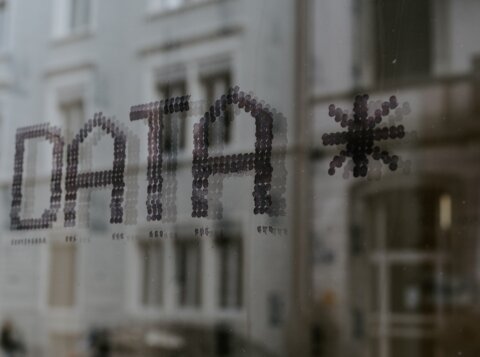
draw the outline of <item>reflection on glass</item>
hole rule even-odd
[[[419,264],[411,263],[397,263],[390,266],[390,285],[389,294],[391,299],[390,304],[392,313],[423,314],[432,314],[435,310],[436,293],[437,294],[435,283],[434,265],[426,263]]]

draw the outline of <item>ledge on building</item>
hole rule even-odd
[[[92,37],[93,37],[94,33],[93,29],[89,28],[87,28],[80,31],[78,31],[72,32],[60,35],[56,35],[52,38],[51,42],[53,46],[61,46],[78,42],[86,40]]]
[[[156,7],[150,6],[147,10],[145,16],[147,20],[152,21],[163,18],[187,12],[194,9],[205,7],[215,4],[227,2],[232,0],[198,0],[198,1],[186,3],[174,8],[166,8]]]

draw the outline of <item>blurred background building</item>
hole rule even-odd
[[[348,1],[314,1],[310,3],[311,43],[310,103],[313,116],[311,142],[314,152],[310,168],[314,200],[311,217],[314,246],[313,286],[315,306],[319,319],[312,343],[318,343],[318,356],[441,356],[478,354],[479,346],[476,341],[479,331],[471,324],[478,317],[478,224],[479,216],[478,185],[480,149],[478,113],[478,58],[480,47],[474,36],[480,28],[475,18],[480,10],[479,3],[474,1],[422,0],[380,0]],[[410,139],[383,143],[384,147],[410,161],[412,171],[408,174],[398,170],[391,175],[385,167],[379,180],[340,179],[342,168],[331,178],[327,173],[328,163],[336,152],[322,149],[321,135],[342,130],[328,115],[328,106],[332,104],[352,112],[355,94],[369,94],[371,103],[388,101],[395,94],[401,106],[406,102],[410,110],[401,123],[414,135]]]
[[[480,3],[474,0],[163,0],[120,1],[108,0],[51,0],[44,2],[0,0],[0,185],[1,189],[0,318],[31,356],[303,356],[435,357],[480,355],[478,320],[480,267],[478,263],[480,146],[479,133],[480,43],[476,40]],[[52,230],[13,231],[9,228],[16,128],[42,123],[60,127],[67,145],[96,111],[115,118],[127,136],[125,223],[109,224],[110,189],[81,190],[76,228],[63,228],[63,204]],[[207,107],[234,85],[264,101],[286,120],[274,128],[274,157],[285,160],[277,172],[286,172],[286,188],[275,199],[285,199],[286,216],[276,218],[253,214],[253,176],[234,176],[224,180],[211,178],[210,215],[222,213],[221,219],[191,218],[193,128]],[[404,124],[409,138],[381,142],[382,148],[400,156],[406,165],[392,173],[385,165],[365,178],[344,178],[344,168],[328,176],[329,162],[341,149],[322,145],[322,134],[345,130],[328,115],[331,103],[351,114],[356,94],[368,94],[371,113],[394,94],[401,105],[382,125]],[[160,223],[146,221],[148,128],[143,122],[129,122],[130,106],[186,94],[203,109],[166,118],[161,146],[164,151],[164,217]],[[50,197],[51,146],[41,139],[27,141],[24,162],[22,218],[39,217]],[[212,153],[227,155],[254,151],[256,126],[250,116],[237,110],[228,113],[232,119],[211,126]],[[112,139],[97,132],[81,145],[82,171],[111,170],[113,154]],[[258,227],[271,227],[279,234],[259,233]],[[210,235],[196,236],[193,232],[208,229]]]
[[[208,1],[156,0],[134,1],[52,0],[47,3],[24,1],[4,1],[0,2],[1,179],[3,190],[0,295],[0,319],[11,320],[20,334],[30,356],[80,356],[104,348],[97,356],[117,355],[132,356],[190,356],[277,355],[286,350],[285,335],[291,280],[290,243],[287,234],[259,237],[258,225],[289,229],[287,222],[253,215],[253,176],[235,177],[215,184],[223,185],[223,220],[191,218],[193,126],[215,101],[236,84],[247,92],[253,90],[256,96],[288,118],[293,118],[293,103],[285,103],[285,98],[293,98],[295,7],[290,1]],[[77,224],[74,229],[63,229],[64,200],[53,229],[33,231],[10,231],[9,221],[16,129],[44,122],[61,128],[67,146],[90,117],[100,111],[120,122],[128,138],[126,197],[135,200],[122,225],[109,224],[110,189],[89,191],[79,198]],[[144,122],[129,122],[130,106],[188,94],[202,110],[166,121],[162,142],[165,158],[164,191],[172,200],[164,200],[164,219],[160,222],[146,222],[148,127]],[[50,196],[51,148],[45,140],[28,140],[24,163],[25,170],[22,217],[40,217]],[[237,113],[235,120],[213,126],[212,144],[223,155],[254,151],[255,124],[249,115]],[[113,157],[113,146],[110,137],[93,135],[83,143],[81,168],[85,171],[110,170]],[[21,239],[46,238],[47,244],[27,244]],[[210,236],[195,237],[194,229],[211,231]]]

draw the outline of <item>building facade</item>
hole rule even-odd
[[[0,88],[2,220],[2,249],[0,255],[0,319],[13,321],[20,332],[29,356],[82,356],[96,340],[107,339],[115,355],[233,355],[286,355],[292,273],[290,215],[276,218],[253,214],[253,174],[214,180],[219,188],[210,202],[208,219],[192,218],[192,159],[194,127],[205,111],[234,85],[251,92],[285,119],[281,126],[293,126],[295,46],[295,3],[288,1],[212,0],[196,1],[168,0],[116,1],[80,0],[52,0],[47,2],[7,1],[0,2]],[[81,130],[98,111],[113,119],[127,138],[126,153],[124,223],[110,224],[111,189],[81,190],[78,195],[75,227],[64,227],[65,197],[52,228],[36,230],[11,230],[10,217],[14,160],[18,142],[17,129],[44,123],[61,128],[64,141],[62,188],[65,184],[69,145],[81,134],[79,167],[86,172],[110,170],[115,152],[112,139],[99,129],[86,136]],[[161,143],[163,152],[164,213],[161,221],[149,221],[147,184],[149,145],[148,124],[129,120],[132,106],[188,94],[197,111],[175,115],[165,121]],[[24,144],[21,218],[39,217],[49,203],[52,144],[39,137]],[[232,118],[212,127],[211,146],[219,156],[254,152],[255,124],[248,114],[232,110]],[[282,132],[283,168],[288,174],[292,160],[289,152],[290,132]],[[288,180],[279,197],[290,211],[291,184]],[[258,226],[278,229],[278,236],[259,233]],[[222,219],[211,218],[220,211]]]
[[[315,117],[310,142],[313,149],[311,175],[315,177],[311,184],[314,200],[312,213],[314,250],[313,286],[317,325],[311,341],[318,346],[315,356],[443,356],[478,352],[474,336],[478,333],[471,325],[478,305],[478,183],[479,167],[478,85],[477,80],[479,46],[475,38],[479,26],[474,16],[480,9],[475,1],[346,1],[311,1],[312,40],[310,52],[313,58],[310,104]],[[408,133],[403,140],[390,140],[379,143],[382,148],[399,155],[406,164],[393,172],[384,164],[375,175],[372,169],[366,178],[355,179],[347,170],[348,179],[343,179],[344,169],[340,167],[333,176],[328,175],[329,163],[341,149],[323,146],[322,134],[345,130],[328,115],[330,103],[352,114],[356,94],[368,94],[369,116],[393,95],[400,105],[383,119],[383,127],[402,124]],[[458,331],[469,331],[469,337]],[[376,162],[371,156],[369,166]]]

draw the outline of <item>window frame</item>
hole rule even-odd
[[[384,36],[380,33],[382,16],[378,13],[384,9],[379,9],[379,6],[386,6],[386,3],[381,2],[384,0],[373,0],[370,10],[372,13],[372,17],[374,20],[373,33],[370,35],[374,38],[372,47],[373,51],[373,57],[372,55],[374,69],[373,74],[375,83],[382,85],[383,83],[392,84],[415,81],[429,78],[433,75],[435,54],[434,50],[435,40],[436,37],[434,24],[431,20],[432,16],[435,13],[434,0],[428,0],[427,9],[429,13],[427,26],[429,39],[427,39],[428,45],[428,67],[424,73],[409,73],[413,70],[407,70],[407,74],[397,74],[398,70],[393,73],[391,68],[385,68],[385,64],[389,62],[386,60],[381,60],[382,55],[380,52],[381,49],[385,50],[385,48],[381,48],[380,42],[381,42],[380,36]],[[396,0],[388,0],[395,4]],[[400,33],[403,31],[395,31]],[[395,30],[402,30],[401,28]],[[387,29],[389,28],[387,24]]]
[[[178,237],[176,241],[173,243],[174,253],[174,272],[176,292],[175,297],[175,302],[178,309],[202,309],[203,303],[203,287],[204,283],[202,278],[203,264],[204,259],[203,254],[202,242],[192,237]],[[179,257],[181,253],[178,249],[183,246],[183,248],[189,245],[197,251],[195,264],[197,269],[195,270],[196,290],[192,293],[195,295],[193,303],[190,303],[188,297],[189,294],[187,290],[188,286],[185,287],[185,297],[183,297],[181,282],[181,273],[188,275],[188,262],[186,267],[184,267],[186,271],[182,272],[178,271],[183,267],[180,266],[181,262]],[[186,286],[189,282],[187,277]],[[188,250],[187,253],[186,251],[188,261]]]
[[[189,132],[187,131],[188,125],[188,112],[182,112],[164,116],[163,119],[164,130],[162,141],[163,149],[164,154],[174,153],[177,155],[181,155],[185,153],[187,148],[187,140]],[[174,97],[187,95],[187,87],[188,85],[185,76],[179,75],[179,77],[172,80],[162,80],[160,78],[157,82],[156,89],[158,99],[161,100],[169,99]],[[163,144],[163,139],[170,135],[169,138],[170,145],[169,149]],[[178,134],[174,139],[171,135],[176,127]],[[170,128],[170,132],[166,132],[167,122]],[[174,93],[176,89],[180,92],[172,95],[172,90]],[[169,92],[168,94],[162,93],[165,91]],[[173,143],[177,140],[176,145]],[[164,143],[168,142],[166,139]]]
[[[425,83],[440,75],[448,75],[452,68],[451,59],[451,29],[448,25],[450,20],[449,17],[449,11],[448,0],[432,0],[430,5],[431,17],[441,19],[441,21],[432,21],[430,31],[430,64],[429,73],[424,76],[410,78],[402,78],[400,81],[378,80],[377,76],[376,59],[376,48],[372,33],[375,29],[371,25],[375,18],[375,1],[371,0],[359,0],[352,9],[354,20],[354,32],[352,36],[353,41],[352,46],[353,59],[352,64],[352,80],[354,87],[361,88],[378,88],[384,89],[402,87]]]
[[[166,266],[167,262],[166,257],[166,250],[165,243],[160,241],[145,238],[137,241],[137,247],[139,258],[139,269],[140,285],[138,297],[138,304],[141,310],[160,310],[165,306],[166,294],[166,288],[165,284],[166,280],[165,273],[166,275]],[[160,278],[161,290],[159,303],[150,303],[145,301],[145,298],[149,298],[151,291],[147,291],[150,285],[146,284],[146,280],[150,274],[147,275],[145,270],[147,265],[151,262],[145,263],[146,256],[143,256],[144,250],[148,250],[149,258],[152,251],[152,245],[159,249],[160,261],[155,264],[161,264]],[[150,265],[148,269],[152,269]],[[144,294],[147,293],[147,296]]]
[[[451,307],[447,302],[441,301],[439,306],[432,314],[406,313],[393,311],[391,296],[392,285],[391,267],[400,264],[406,264],[410,267],[425,264],[431,264],[435,274],[443,270],[447,275],[452,273],[451,257],[447,254],[452,248],[450,234],[452,227],[459,224],[461,219],[456,212],[456,204],[465,194],[457,180],[452,177],[424,174],[422,182],[411,178],[402,180],[388,180],[380,185],[369,184],[358,184],[351,187],[350,198],[349,218],[351,229],[350,238],[349,267],[350,271],[349,284],[350,295],[356,298],[349,301],[351,311],[360,312],[365,317],[363,326],[365,333],[361,338],[365,351],[383,351],[387,357],[391,355],[391,338],[396,337],[406,337],[416,339],[430,339],[435,337],[435,324],[443,320]],[[438,216],[441,214],[441,199],[446,195],[451,198],[449,210],[451,217],[448,227],[441,227],[439,217],[437,217],[435,229],[437,244],[433,251],[409,250],[404,252],[390,249],[386,246],[386,239],[382,242],[376,242],[376,247],[372,246],[369,234],[375,228],[365,229],[365,222],[369,222],[363,212],[370,212],[366,208],[371,198],[381,199],[386,195],[399,190],[424,190],[437,193],[435,201]],[[377,292],[375,297],[371,294],[373,272],[376,273]],[[360,291],[354,281],[361,281],[369,284]],[[371,304],[376,299],[377,310],[373,310]],[[408,335],[408,328],[414,329],[415,333]],[[357,236],[361,238],[358,243],[352,239]],[[353,328],[354,324],[353,319],[349,323]],[[379,226],[386,226],[386,220]],[[386,213],[380,208],[379,213]],[[360,250],[353,248],[362,246]],[[383,200],[383,207],[387,203]],[[383,265],[382,271],[378,268]]]
[[[73,2],[78,0],[54,0],[55,4],[54,9],[54,16],[52,36],[55,41],[67,41],[83,38],[95,32],[97,12],[97,0],[83,0],[90,2],[89,9],[89,14],[87,23],[78,27],[73,27],[71,23],[72,21],[72,10]]]
[[[75,312],[79,305],[81,286],[80,266],[79,268],[80,261],[79,250],[77,246],[71,243],[67,243],[53,237],[50,237],[51,241],[48,245],[48,263],[46,291],[47,294],[46,299],[46,303],[49,310],[52,311]],[[73,249],[72,253],[74,257],[73,266],[72,265],[74,280],[72,283],[73,290],[72,295],[73,303],[66,305],[60,305],[52,304],[52,297],[51,293],[52,283],[52,271],[53,267],[51,264],[53,260],[53,248],[68,249]]]
[[[200,79],[200,85],[208,106],[215,106],[215,101],[220,100],[220,96],[225,94],[226,96],[228,90],[232,85],[232,72],[229,68],[225,68],[218,71],[207,73],[202,73]],[[228,120],[217,120],[214,122],[212,127],[209,127],[209,149],[216,150],[230,147],[234,141],[233,131],[234,119],[234,111],[232,106],[228,106],[226,113],[228,113]],[[221,80],[225,87],[221,94],[215,94],[215,85],[219,83]],[[215,134],[219,134],[220,130],[219,142],[212,140]],[[213,87],[210,82],[214,82]],[[221,123],[221,127],[217,126]],[[215,133],[211,131],[214,129]]]
[[[215,236],[215,246],[217,258],[217,273],[218,277],[217,284],[217,308],[222,311],[228,310],[237,311],[242,310],[245,302],[244,299],[245,285],[244,281],[245,273],[244,265],[245,259],[245,252],[244,241],[241,236],[226,234]],[[233,278],[228,274],[231,273],[228,263],[232,261],[232,246],[237,249],[238,256],[235,256],[236,270],[236,276],[234,277],[236,285],[235,289],[237,289],[234,303],[229,302],[229,292],[230,294],[228,283]],[[227,257],[224,262],[222,254],[227,254]],[[228,266],[223,266],[226,260]],[[224,292],[227,296],[222,296]],[[222,285],[226,282],[226,286]]]

